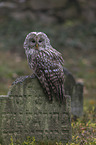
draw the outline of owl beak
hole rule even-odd
[[[36,44],[36,49],[38,49],[38,44]]]

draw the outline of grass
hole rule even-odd
[[[72,121],[71,126],[72,124],[72,143],[75,145],[79,144],[82,145],[82,144],[87,145],[95,145],[96,143],[96,121],[95,116],[96,118],[95,112],[96,114],[95,106],[91,106],[87,108],[84,108],[84,112],[83,116],[76,121],[77,122]]]

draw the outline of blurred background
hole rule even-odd
[[[0,0],[0,95],[5,95],[14,80],[18,77],[25,75],[29,75],[33,72],[29,68],[27,62],[23,47],[24,40],[26,36],[29,32],[36,31],[42,31],[46,33],[51,41],[51,45],[55,48],[60,52],[61,52],[65,61],[65,66],[73,75],[77,81],[84,83],[84,101],[88,102],[92,105],[96,105],[96,0],[89,0],[91,1],[85,0]]]

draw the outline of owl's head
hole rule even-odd
[[[50,41],[46,34],[42,32],[32,32],[28,34],[25,39],[24,44],[24,49],[27,50],[31,50],[31,48],[34,52],[35,50],[38,51],[45,49],[50,46]]]

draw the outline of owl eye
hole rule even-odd
[[[35,43],[35,40],[33,38],[31,42],[34,43]]]
[[[40,38],[39,43],[40,43],[44,40],[42,40]]]

